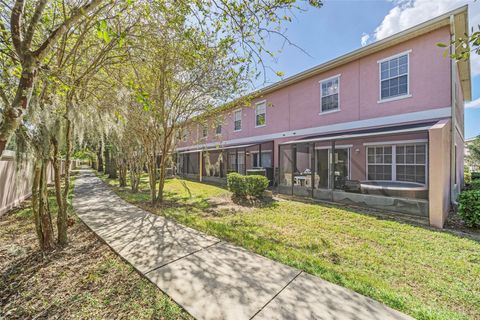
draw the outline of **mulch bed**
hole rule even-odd
[[[39,251],[30,210],[26,201],[23,208],[14,210],[0,217],[0,266],[1,270],[0,287],[0,319],[68,319],[72,318],[107,319],[118,318],[143,319],[180,319],[189,318],[188,314],[148,281],[135,272],[133,268],[119,258],[80,221],[76,217],[72,218],[69,230],[69,246],[45,253]]]

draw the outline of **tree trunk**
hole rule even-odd
[[[120,187],[126,187],[127,183],[127,165],[125,159],[121,159],[120,161],[119,168],[119,183]]]
[[[97,170],[98,172],[102,172],[104,170],[103,165],[102,149],[102,145],[100,145],[97,152]]]
[[[54,180],[55,186],[55,191],[56,199],[58,207],[57,220],[57,243],[63,246],[67,243],[67,230],[66,212],[65,208],[66,202],[65,203],[62,196],[61,179],[61,163],[59,157],[58,145],[58,141],[53,137],[52,142],[54,152],[53,157]]]
[[[23,117],[27,110],[30,102],[36,77],[36,69],[33,65],[32,57],[29,56],[24,58],[22,73],[19,81],[14,99],[10,105],[6,105],[3,114],[3,120],[0,124],[0,156],[4,150],[9,139],[14,133],[19,126]]]
[[[104,146],[104,174],[110,175],[111,166],[110,159],[110,153],[109,148],[108,146]]]
[[[151,204],[154,205],[156,204],[156,185],[157,179],[156,162],[156,158],[155,154],[152,155],[148,157],[147,165],[149,177],[149,181],[151,197]]]
[[[133,193],[137,193],[138,192],[139,180],[137,174],[137,173],[132,170],[131,169],[130,175],[131,189]]]
[[[116,179],[118,178],[117,169],[117,162],[114,156],[114,153],[112,152],[110,152],[110,165],[109,178],[112,179]]]
[[[71,154],[71,146],[72,144],[71,139],[73,127],[71,120],[66,117],[65,140],[66,151],[65,164],[64,183],[64,187],[62,197],[62,207],[59,211],[57,219],[58,237],[58,243],[64,247],[68,242],[67,227],[68,229],[68,212],[67,207],[68,203],[67,201],[69,193],[70,187],[70,176]]]
[[[43,236],[42,232],[40,216],[39,217],[38,207],[40,195],[39,193],[40,189],[41,167],[41,161],[36,160],[34,166],[33,178],[32,189],[32,208],[34,220],[35,228],[37,234],[37,238],[39,242],[39,245],[42,249],[43,243]]]
[[[168,157],[166,155],[162,155],[160,162],[160,168],[159,183],[157,199],[157,203],[162,203],[164,199],[163,196],[163,192],[165,184],[166,176],[166,169],[168,161]]]
[[[40,248],[43,251],[54,249],[54,233],[48,204],[47,173],[48,159],[43,159],[36,162],[34,172],[34,180],[32,188],[32,207],[35,225]]]

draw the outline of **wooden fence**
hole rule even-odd
[[[10,151],[4,151],[0,158],[0,215],[2,215],[21,203],[21,202],[30,197],[33,180],[33,161],[30,159],[23,160],[22,162],[18,163],[14,152]],[[54,179],[54,175],[53,166],[50,164],[47,170],[48,184],[53,183]],[[77,167],[79,161],[73,160],[71,167],[72,169]],[[61,166],[62,175],[65,171],[65,163],[62,159]]]

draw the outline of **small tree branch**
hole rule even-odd
[[[44,9],[47,3],[47,0],[40,0],[37,5],[35,9],[35,11],[32,17],[26,33],[25,38],[22,43],[22,51],[24,52],[29,49],[35,32],[35,29],[41,16]]]
[[[20,59],[23,59],[22,44],[23,35],[22,32],[22,18],[25,4],[24,0],[16,0],[14,6],[12,10],[10,21],[12,38],[12,42],[14,46],[16,52]]]
[[[85,5],[79,8],[73,10],[71,16],[68,18],[50,34],[50,35],[40,46],[40,47],[33,52],[33,56],[38,60],[36,61],[41,61],[48,53],[56,41],[73,25],[82,19],[86,15],[92,11],[105,0],[93,0]],[[22,1],[18,0],[16,1]]]

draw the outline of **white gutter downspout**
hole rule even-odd
[[[451,202],[454,206],[457,204],[456,199],[456,187],[455,182],[456,170],[455,172],[456,164],[455,143],[456,121],[456,85],[457,63],[455,59],[450,58],[451,64],[451,150],[450,154],[451,158],[450,169],[450,192]],[[451,41],[450,52],[452,55],[455,51],[455,39],[456,41],[455,32],[454,15],[450,15],[450,23]]]

